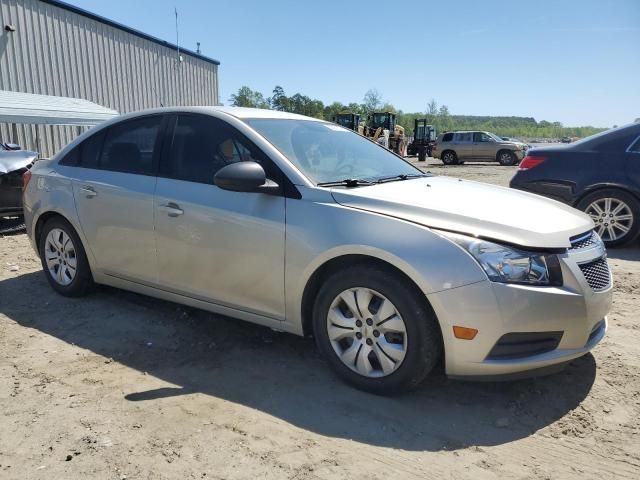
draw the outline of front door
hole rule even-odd
[[[490,136],[483,132],[473,132],[473,156],[478,159],[487,160],[495,160],[496,156],[496,145],[495,140],[490,137]]]
[[[88,138],[79,145],[79,166],[73,168],[73,189],[81,227],[99,269],[104,273],[134,281],[155,282],[157,277],[153,217],[153,204],[156,178],[153,172],[154,158],[159,152],[160,135],[162,115],[155,115],[135,119],[117,124]]]
[[[273,175],[273,167],[262,153],[242,135],[224,121],[210,116],[191,114],[179,114],[172,121],[174,128],[161,162],[155,200],[155,221],[159,276],[161,287],[173,292],[280,320],[284,320],[285,197],[278,195],[225,191],[212,184],[216,171],[231,162],[252,160],[262,163],[268,175]]]

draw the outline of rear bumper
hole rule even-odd
[[[606,290],[595,292],[588,285],[577,264],[581,262],[566,256],[561,260],[565,282],[563,287],[536,287],[495,283],[488,280],[449,290],[428,295],[429,300],[440,322],[444,341],[446,374],[453,377],[491,377],[527,373],[535,375],[537,370],[565,363],[589,352],[604,338],[608,327],[606,316],[610,310],[612,299],[612,281]],[[535,332],[562,332],[561,339],[549,351],[523,356],[507,356],[499,359],[490,354],[503,335],[513,333],[531,333]],[[456,339],[453,333],[453,325],[475,328],[479,331],[473,340]]]

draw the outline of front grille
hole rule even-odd
[[[611,279],[608,264],[605,257],[602,257],[596,260],[578,265],[585,279],[591,288],[595,291],[600,291],[609,287]]]
[[[583,234],[570,238],[571,245],[570,250],[577,250],[589,247],[597,243],[597,240],[595,236],[593,231]]]
[[[503,335],[496,343],[486,358],[492,360],[517,359],[548,352],[555,350],[558,346],[563,335],[563,331],[554,331],[550,332],[514,332]]]

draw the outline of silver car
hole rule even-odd
[[[592,349],[605,335],[612,294],[612,279],[604,248],[588,216],[563,204],[527,193],[474,182],[425,174],[386,149],[336,124],[282,112],[240,108],[196,107],[160,109],[121,116],[86,132],[49,161],[37,162],[25,179],[24,207],[28,232],[51,287],[65,296],[85,295],[95,283],[109,285],[212,311],[299,335],[313,335],[321,351],[338,374],[357,387],[381,394],[417,386],[443,356],[447,375],[465,378],[504,378],[552,370]]]

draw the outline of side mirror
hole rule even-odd
[[[259,163],[251,161],[242,161],[227,165],[219,170],[214,176],[214,184],[220,188],[226,190],[240,192],[252,192],[275,193],[280,191],[278,184],[266,178],[265,172],[263,168]]]

